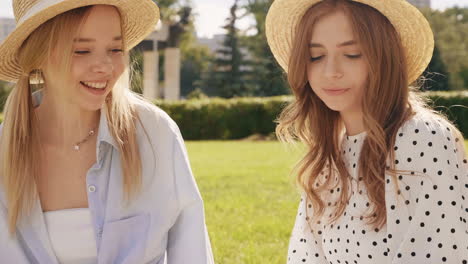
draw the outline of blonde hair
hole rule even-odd
[[[20,78],[8,97],[5,108],[3,128],[0,140],[0,163],[1,183],[5,189],[7,202],[9,231],[11,235],[15,235],[17,223],[31,212],[33,206],[39,197],[36,184],[40,170],[39,157],[40,150],[39,135],[32,97],[33,90],[41,88],[42,84],[35,84],[40,79],[45,82],[44,77],[37,79],[37,73],[43,68],[55,49],[61,50],[61,54],[70,54],[70,56],[60,56],[58,63],[59,77],[56,81],[60,84],[65,84],[70,75],[73,40],[78,34],[90,11],[91,5],[69,11],[57,16],[43,24],[34,31],[23,44],[19,52],[19,63],[25,75]],[[126,77],[129,70],[126,66],[126,71],[114,86],[106,102],[106,114],[110,131],[117,144],[121,159],[123,178],[124,197],[127,202],[134,198],[141,187],[141,162],[136,135],[136,121],[139,120],[133,101],[138,98],[128,89],[129,81]]]
[[[321,194],[338,185],[342,187],[331,222],[335,222],[344,212],[350,194],[349,181],[350,177],[341,155],[339,144],[345,128],[339,113],[328,108],[313,91],[309,84],[306,71],[309,55],[308,45],[310,41],[313,28],[317,21],[328,14],[338,11],[344,12],[348,17],[354,32],[366,54],[369,76],[364,87],[366,96],[362,100],[363,121],[367,135],[363,145],[359,161],[360,169],[359,173],[366,188],[371,202],[370,213],[366,216],[368,224],[376,228],[381,228],[386,222],[385,189],[385,172],[390,173],[394,179],[398,173],[406,173],[395,170],[395,166],[386,167],[387,159],[394,160],[394,152],[392,148],[399,128],[415,114],[420,113],[444,118],[428,108],[421,96],[416,93],[414,88],[408,87],[407,64],[404,51],[398,34],[387,18],[371,7],[357,2],[337,0],[326,0],[315,5],[308,10],[300,22],[292,46],[292,52],[289,63],[288,80],[296,99],[283,110],[279,118],[276,132],[280,140],[288,142],[298,139],[307,145],[308,151],[296,167],[298,175],[297,182],[313,205],[313,219],[317,220],[324,214],[325,206]],[[319,186],[320,174],[326,171],[329,175],[323,183]],[[453,131],[458,131],[452,124]]]

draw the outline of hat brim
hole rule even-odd
[[[0,79],[12,82],[16,82],[22,74],[22,70],[18,62],[17,55],[19,49],[23,43],[32,32],[45,22],[60,14],[76,8],[92,5],[110,5],[114,6],[119,10],[121,17],[122,32],[124,36],[126,50],[129,50],[139,43],[154,30],[160,16],[159,9],[155,3],[150,0],[140,0],[136,1],[132,0],[68,0],[47,6],[36,6],[39,10],[30,10],[33,14],[28,17],[28,13],[24,15],[27,19],[20,21],[13,32],[9,34],[0,46]]]
[[[434,36],[428,21],[418,9],[404,0],[352,0],[372,7],[388,18],[399,34],[407,57],[409,83],[413,83],[424,71],[428,65],[432,57],[434,48]],[[266,19],[266,34],[269,45],[274,56],[282,68],[287,72],[289,59],[294,36],[297,27],[300,21],[308,9],[322,0],[275,0],[271,6]]]

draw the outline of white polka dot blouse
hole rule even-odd
[[[343,214],[334,224],[329,223],[331,208],[327,208],[321,220],[311,222],[312,206],[303,193],[289,244],[287,263],[324,264],[372,264],[376,263],[401,264],[426,264],[435,263],[468,264],[468,227],[467,223],[468,207],[468,168],[463,139],[455,137],[444,120],[416,115],[399,129],[394,146],[395,160],[388,162],[394,162],[396,169],[410,172],[403,175],[397,175],[398,191],[390,174],[385,175],[385,193],[387,216],[387,223],[381,230],[375,229],[366,224],[364,216],[368,215],[369,203],[364,184],[356,184],[361,180],[358,174],[360,150],[366,136],[366,132],[353,136],[345,136],[341,144],[345,162],[352,178],[350,199]],[[332,205],[341,190],[337,187],[329,191],[324,199],[325,205]]]

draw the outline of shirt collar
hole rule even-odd
[[[108,105],[104,104],[100,111],[100,120],[98,133],[97,140],[97,144],[99,147],[100,143],[105,142],[109,144],[115,148],[116,149],[118,149],[118,146],[114,138],[110,132],[109,125],[108,127],[107,110],[107,106]]]

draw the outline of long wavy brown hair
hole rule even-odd
[[[308,81],[306,68],[310,57],[309,44],[314,26],[321,18],[334,12],[340,11],[347,15],[355,35],[366,55],[367,68],[370,69],[364,90],[362,101],[363,120],[367,136],[363,144],[359,161],[359,174],[366,188],[371,205],[366,216],[367,224],[379,229],[386,224],[385,187],[385,173],[390,173],[395,179],[397,173],[406,173],[395,170],[394,164],[387,167],[387,160],[394,160],[394,150],[392,149],[398,129],[417,112],[423,112],[445,118],[429,109],[414,87],[409,85],[406,57],[399,35],[388,19],[372,7],[354,1],[334,0],[325,0],[311,7],[305,14],[297,28],[288,67],[288,81],[296,99],[284,109],[279,118],[276,132],[280,140],[288,142],[298,139],[308,147],[307,152],[296,166],[298,184],[306,193],[313,206],[313,221],[323,216],[326,206],[320,194],[339,185],[342,190],[330,221],[334,222],[343,214],[350,195],[350,177],[340,153],[340,144],[345,128],[339,112],[329,109],[313,91]],[[329,176],[322,183],[319,175],[323,172],[327,172]],[[453,125],[453,131],[458,131]]]

